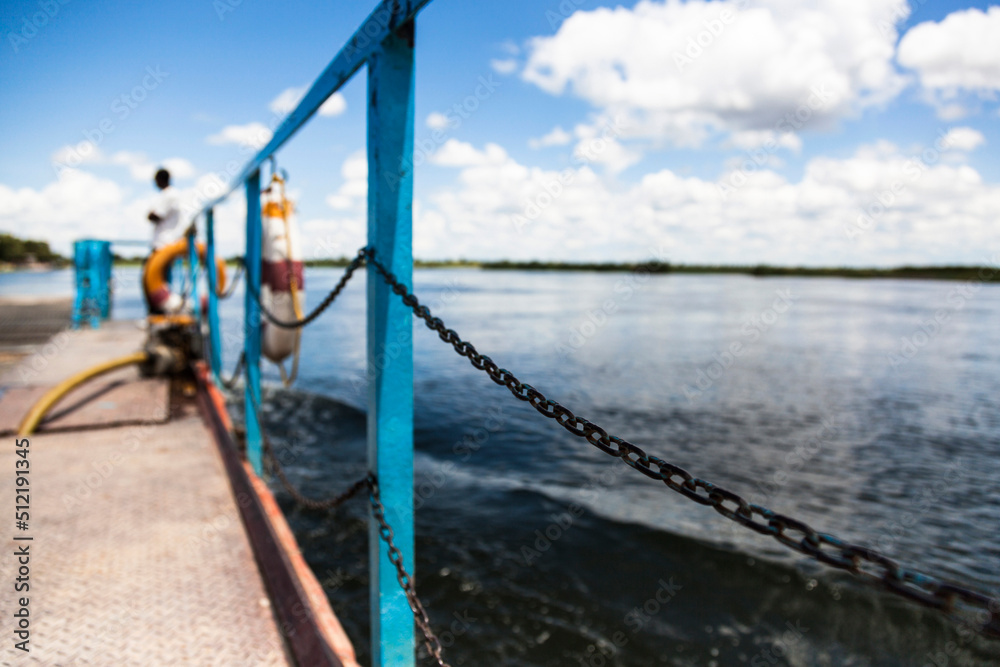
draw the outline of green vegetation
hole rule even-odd
[[[112,253],[112,261],[114,266],[140,266],[144,260],[144,257],[140,256],[125,257],[116,253]]]
[[[640,263],[570,263],[566,262],[516,261],[435,260],[427,261],[419,259],[415,261],[415,268],[447,269],[452,268],[472,268],[484,270],[557,271],[608,272],[647,272],[653,274],[741,274],[761,277],[776,276],[811,277],[839,277],[863,279],[876,278],[902,279],[966,280],[984,282],[1000,282],[1000,268],[987,266],[906,266],[894,268],[804,267],[788,267],[765,265],[686,265],[655,261]],[[311,268],[339,268],[347,266],[353,258],[341,257],[304,261],[305,266]],[[142,258],[123,258],[115,255],[115,264],[138,265]],[[226,259],[227,264],[236,265],[242,260],[238,255]]]
[[[907,266],[892,268],[808,267],[787,267],[764,265],[678,265],[656,261],[645,263],[590,263],[526,262],[499,261],[495,262],[467,263],[463,265],[495,270],[584,271],[647,272],[657,274],[673,273],[696,274],[743,274],[763,277],[776,276],[918,279],[957,280],[974,280],[988,282],[1000,282],[1000,271],[996,267],[982,266]]]
[[[21,266],[37,264],[49,264],[64,265],[68,263],[67,259],[50,249],[48,242],[22,239],[7,233],[0,233],[0,262]]]
[[[762,277],[773,276],[824,277],[912,279],[959,280],[972,280],[986,282],[1000,282],[1000,268],[985,266],[906,266],[894,268],[804,267],[786,267],[766,265],[686,265],[655,261],[640,263],[577,263],[529,261],[509,261],[439,260],[427,261],[417,259],[414,264],[418,268],[473,268],[487,270],[558,271],[611,272],[646,272],[654,274],[742,274]],[[344,267],[351,261],[349,257],[305,261],[306,267]]]

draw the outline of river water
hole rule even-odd
[[[416,271],[415,291],[446,323],[505,368],[587,419],[706,480],[850,541],[870,545],[910,567],[997,595],[1000,590],[1000,285],[953,282],[608,273],[545,273],[451,269]],[[418,588],[452,665],[1000,665],[1000,642],[979,639],[940,615],[805,558],[632,471],[518,401],[422,326],[415,327],[416,565]],[[303,365],[294,391],[279,389],[273,367],[265,366],[267,427],[297,485],[315,497],[332,496],[365,473],[364,274],[360,271],[339,301],[303,335]],[[368,661],[367,528],[364,500],[357,499],[330,515],[300,511],[275,482],[274,487],[306,554],[363,661]],[[241,349],[241,291],[222,306],[226,373]],[[132,270],[122,270],[115,305],[117,317],[142,316]],[[315,269],[308,272],[309,306],[315,305],[340,277],[341,269]],[[12,292],[10,278],[0,275],[0,292]]]

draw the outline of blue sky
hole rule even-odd
[[[1000,9],[983,3],[884,0],[825,2],[766,1],[605,3],[594,0],[471,2],[436,0],[417,19],[416,120],[417,158],[414,232],[416,256],[580,260],[663,260],[676,262],[880,265],[996,262],[1000,248],[1000,168],[994,148],[1000,141]],[[0,124],[0,229],[50,241],[65,253],[74,237],[147,238],[152,168],[163,163],[173,167],[176,184],[192,200],[226,178],[227,164],[246,161],[254,141],[286,111],[295,89],[310,83],[372,9],[375,2],[275,3],[200,0],[159,6],[151,3],[7,0],[0,9]],[[364,71],[279,154],[279,163],[289,171],[309,257],[348,255],[364,244]],[[224,251],[235,254],[242,248],[242,202],[236,197],[218,213]],[[463,118],[447,112],[477,90],[488,91]],[[779,121],[799,112],[795,126]]]

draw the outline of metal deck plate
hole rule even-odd
[[[31,652],[26,655],[14,650],[8,640],[0,653],[0,665],[287,665],[288,661],[224,471],[208,431],[199,418],[188,418],[163,425],[142,425],[68,433],[40,434],[31,438],[31,528],[20,535],[32,535],[30,584]],[[0,469],[14,471],[13,436],[0,451]],[[15,558],[0,558],[0,582],[14,581]],[[0,484],[0,507],[14,507],[14,484]],[[14,529],[12,520],[0,528],[0,539],[9,546]]]
[[[169,380],[163,378],[129,379],[133,372],[123,378],[121,373],[97,379],[76,388],[70,392],[53,407],[38,428],[38,432],[91,428],[140,423],[163,423],[169,418]],[[0,398],[0,435],[14,433],[23,418],[39,398],[47,391],[47,387],[32,386],[10,388]]]

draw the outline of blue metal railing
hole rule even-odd
[[[100,321],[109,318],[111,301],[110,297],[112,261],[111,242],[103,240],[83,239],[74,242],[74,257],[75,297],[72,319],[72,327],[77,330],[87,318],[91,327],[97,329],[100,325]]]
[[[260,400],[260,311],[252,295],[260,290],[261,269],[260,168],[309,120],[330,96],[338,90],[365,64],[368,68],[368,248],[408,287],[412,287],[412,170],[414,93],[414,26],[416,14],[432,0],[382,0],[312,85],[298,105],[282,122],[267,145],[254,156],[221,196],[202,207],[206,222],[210,341],[210,365],[218,381],[221,365],[213,209],[242,185],[246,188],[247,206],[245,265],[244,349],[246,368],[245,408],[248,458],[256,473],[262,474],[262,438],[258,426],[256,407]],[[367,285],[368,465],[378,477],[382,501],[404,560],[413,567],[413,375],[411,314],[369,264]],[[373,666],[414,666],[414,621],[375,521],[370,514],[371,644]]]

